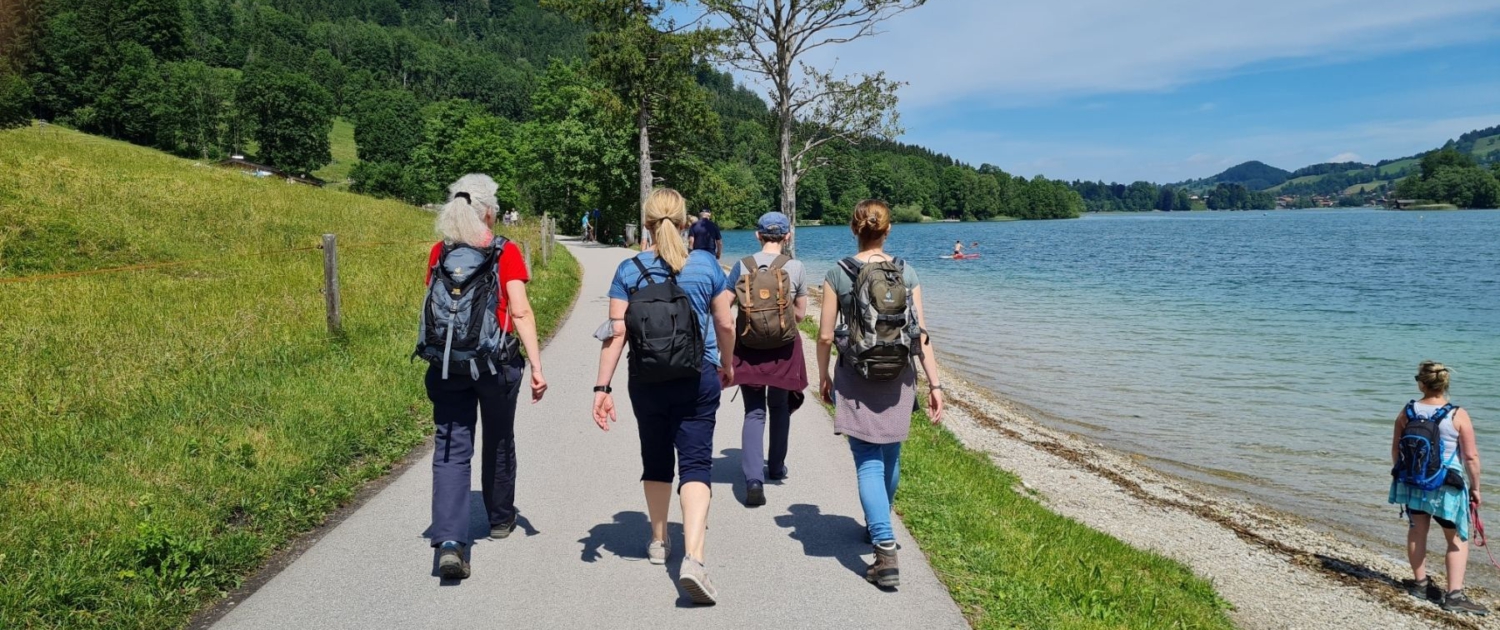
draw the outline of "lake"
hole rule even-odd
[[[1453,368],[1452,399],[1473,415],[1483,456],[1500,455],[1500,211],[1404,212],[1365,209],[1090,216],[1072,221],[896,225],[887,249],[916,265],[922,281],[931,329],[945,365],[979,385],[1047,413],[1064,428],[1144,457],[1154,466],[1388,545],[1401,545],[1406,527],[1386,501],[1392,421],[1407,400],[1418,396],[1413,379],[1419,361],[1433,358]],[[798,228],[798,253],[816,279],[856,246],[847,226]],[[725,263],[756,248],[752,232],[726,232]],[[980,243],[978,260],[941,260],[956,239]]]

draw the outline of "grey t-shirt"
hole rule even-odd
[[[783,267],[790,280],[794,299],[806,296],[805,273],[805,267],[798,259],[791,259]],[[742,274],[747,273],[742,259],[736,261],[728,279],[728,286],[733,290]],[[769,267],[778,256],[764,251],[753,254],[753,258],[759,268]]]

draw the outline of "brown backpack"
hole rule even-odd
[[[746,270],[736,282],[735,291],[739,312],[737,327],[738,343],[753,349],[773,349],[791,344],[799,333],[794,311],[794,298],[790,276],[782,267],[792,259],[785,255],[780,255],[763,271],[751,255],[740,262]]]

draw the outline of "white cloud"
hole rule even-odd
[[[1327,160],[1327,162],[1333,163],[1354,162],[1363,162],[1362,158],[1359,154],[1352,152],[1344,152],[1338,154]]]
[[[1129,2],[1114,0],[1052,0],[1045,2],[1016,2],[996,0],[935,0],[888,22],[879,36],[814,51],[818,65],[836,64],[840,72],[885,70],[893,78],[911,83],[901,94],[904,106],[919,108],[963,101],[990,106],[1023,103],[1075,95],[1162,90],[1265,62],[1283,60],[1324,63],[1401,50],[1441,46],[1487,38],[1500,32],[1494,20],[1475,18],[1500,16],[1500,0],[1160,0]]]

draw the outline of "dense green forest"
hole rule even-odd
[[[14,125],[37,118],[205,160],[236,154],[296,173],[311,173],[331,160],[328,135],[336,116],[353,122],[359,160],[349,175],[352,190],[421,204],[440,200],[444,185],[466,171],[487,172],[502,184],[504,201],[528,213],[551,212],[571,226],[586,209],[604,210],[604,230],[615,236],[636,213],[634,120],[598,63],[589,28],[529,0],[37,0],[3,19],[18,46],[0,50],[0,93],[11,111],[0,108],[0,118]],[[869,139],[852,145],[829,144],[816,158],[823,165],[803,178],[796,203],[801,220],[843,221],[862,197],[890,200],[901,220],[1076,217],[1085,209],[1082,198],[1065,183],[1012,176],[993,166],[972,167],[921,147]],[[688,74],[691,89],[658,115],[652,141],[662,151],[654,168],[659,183],[682,189],[694,206],[714,210],[725,225],[745,225],[778,203],[778,177],[772,115],[761,97],[700,59]]]
[[[1479,165],[1470,153],[1450,147],[1423,155],[1418,174],[1402,180],[1395,190],[1399,198],[1450,204],[1463,208],[1500,208],[1500,162],[1496,162],[1487,167]]]

